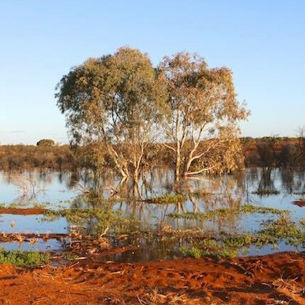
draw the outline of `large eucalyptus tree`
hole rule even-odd
[[[123,178],[132,177],[134,181],[138,181],[142,164],[145,146],[153,140],[153,127],[160,117],[158,107],[164,98],[164,92],[149,58],[138,50],[129,48],[120,48],[115,54],[96,58],[90,58],[83,64],[74,68],[62,78],[57,87],[56,97],[58,106],[65,115],[72,142],[77,144],[102,143],[114,165]]]

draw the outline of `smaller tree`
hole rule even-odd
[[[207,172],[211,173],[228,171],[236,168],[241,157],[240,150],[238,122],[247,118],[248,113],[245,108],[237,103],[231,71],[226,68],[209,69],[205,61],[200,57],[186,53],[179,53],[171,57],[165,57],[159,67],[159,76],[166,85],[168,91],[167,110],[163,124],[166,134],[166,141],[165,146],[175,154],[175,172],[176,182],[180,178]]]

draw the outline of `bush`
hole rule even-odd
[[[38,146],[44,146],[48,147],[53,146],[55,145],[55,141],[51,139],[42,139],[35,144]]]

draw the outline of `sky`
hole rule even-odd
[[[195,52],[204,57],[210,67],[228,66],[233,72],[235,88],[240,102],[245,101],[252,114],[246,122],[241,124],[242,135],[255,137],[268,136],[297,136],[299,128],[305,127],[305,0],[188,0],[155,0],[151,1],[119,0],[106,1],[80,0],[25,1],[3,0],[0,3],[0,144],[34,144],[41,138],[51,138],[60,143],[68,143],[67,131],[64,117],[56,106],[55,87],[63,75],[68,73],[71,67],[81,64],[89,57],[96,57],[115,52],[120,46],[129,46],[148,53],[154,65],[158,64],[164,55],[172,55],[180,51]]]

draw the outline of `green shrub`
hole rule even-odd
[[[4,249],[0,249],[0,264],[8,264],[16,266],[31,267],[40,265],[48,263],[50,260],[50,255],[47,253],[41,253],[37,251],[27,251],[27,252],[20,250],[8,251]]]

